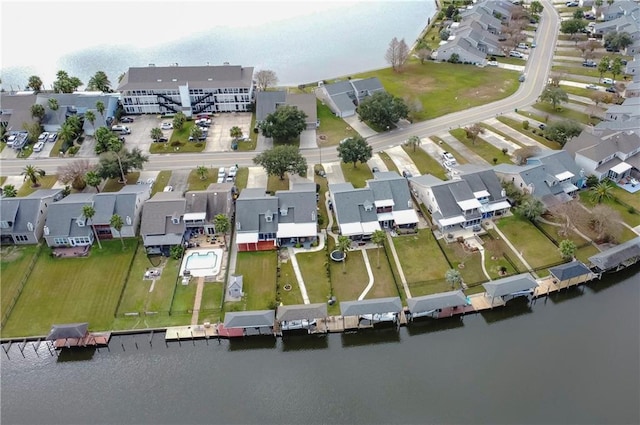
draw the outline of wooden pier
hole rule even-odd
[[[102,332],[100,333],[91,333],[81,338],[60,338],[53,341],[53,346],[56,348],[87,347],[94,347],[107,346],[109,342],[111,336],[111,332]]]
[[[534,298],[542,297],[543,296],[547,296],[551,293],[557,292],[563,289],[567,289],[574,286],[578,286],[585,282],[575,282],[567,281],[559,282],[555,279],[550,276],[543,279],[538,279],[538,287],[535,288],[533,295]]]
[[[486,296],[486,292],[481,293],[468,296],[468,298],[474,310],[477,311],[492,309],[496,307],[500,307],[506,305],[506,303],[501,297],[497,297],[492,300],[492,299]]]
[[[218,331],[216,325],[191,325],[187,326],[180,326],[170,327],[166,329],[165,338],[166,341],[184,340],[208,338],[213,338],[218,337]]]

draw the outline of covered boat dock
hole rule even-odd
[[[226,313],[223,325],[225,329],[231,330],[235,329],[239,329],[243,330],[243,336],[258,335],[274,335],[275,313],[273,310],[259,310],[257,311],[231,312]],[[236,334],[231,335],[236,337]]]
[[[278,306],[276,314],[276,319],[278,325],[280,336],[284,330],[305,329],[310,333],[327,333],[327,328],[326,323],[328,315],[327,305],[324,303],[317,303],[313,304],[303,304],[284,306]]]
[[[460,290],[452,291],[406,299],[409,311],[407,315],[409,320],[412,321],[416,318],[425,317],[439,318],[452,316],[456,314],[462,314],[475,311],[464,293]]]
[[[373,327],[375,323],[384,322],[391,322],[396,323],[404,321],[406,324],[406,319],[404,315],[402,303],[400,297],[390,297],[384,298],[340,302],[340,306],[343,325],[343,329],[350,329],[369,328]]]
[[[605,272],[614,271],[618,271],[634,264],[640,260],[640,236],[611,248],[605,251],[590,257],[589,258],[593,271],[600,274]]]

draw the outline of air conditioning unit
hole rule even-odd
[[[34,229],[33,223],[29,222],[28,221],[27,226],[28,231],[33,231]]]

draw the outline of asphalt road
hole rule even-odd
[[[553,58],[560,21],[559,15],[549,0],[541,0],[544,7],[535,39],[537,47],[530,50],[529,57],[524,72],[526,76],[525,80],[513,95],[499,101],[450,114],[431,120],[408,125],[388,132],[378,134],[367,139],[375,152],[401,144],[409,137],[413,135],[425,137],[444,131],[484,120],[535,103],[547,82]],[[145,170],[155,171],[171,169],[189,169],[202,165],[217,167],[234,165],[247,166],[253,165],[252,159],[257,152],[239,152],[234,151],[210,153],[151,155],[148,163],[144,165]],[[339,160],[335,148],[301,150],[309,163],[330,162]],[[74,158],[34,158],[33,164],[50,174],[55,173],[58,167],[74,160]],[[26,164],[25,159],[1,159],[0,164],[2,175],[19,175]]]

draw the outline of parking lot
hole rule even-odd
[[[226,113],[222,114],[216,114],[211,117],[212,123],[208,130],[208,135],[206,139],[205,152],[215,152],[230,151],[231,147],[232,139],[230,135],[230,129],[235,126],[241,128],[244,136],[249,136],[251,120],[251,113]],[[133,116],[134,122],[124,124],[131,130],[131,134],[125,135],[126,141],[126,145],[129,149],[137,147],[144,152],[149,152],[150,146],[153,142],[150,136],[152,128],[159,128],[163,122],[172,122],[173,118],[169,117],[161,118],[157,115],[140,115]],[[170,138],[173,130],[163,130],[165,137]]]

